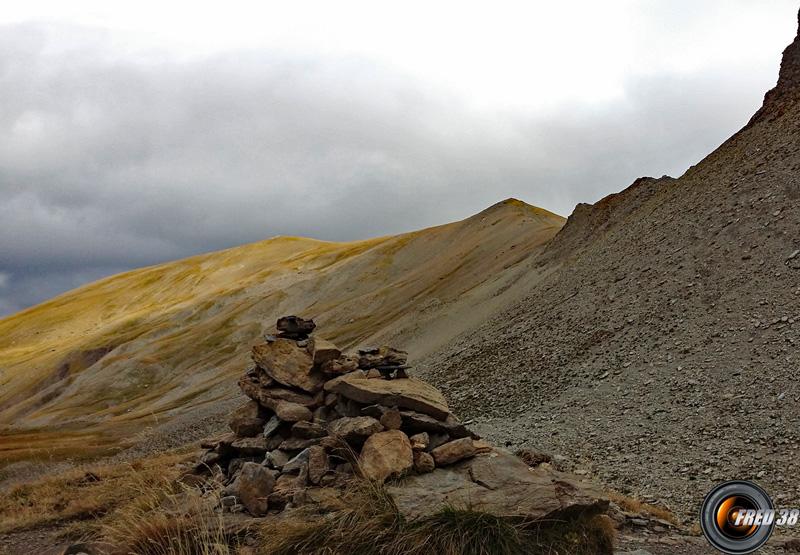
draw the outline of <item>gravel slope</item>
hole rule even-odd
[[[797,39],[784,53],[778,85],[748,125],[680,178],[643,179],[592,206],[580,205],[534,265],[560,267],[532,288],[524,301],[427,359],[425,375],[447,394],[457,414],[474,418],[490,439],[562,454],[619,489],[664,502],[692,522],[704,494],[720,479],[751,478],[763,484],[779,504],[800,504],[800,483],[794,473],[800,445],[800,385],[797,379],[800,338],[800,152],[800,43]]]

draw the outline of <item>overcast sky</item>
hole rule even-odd
[[[590,202],[627,187],[638,175],[680,175],[743,125],[776,81],[781,52],[797,31],[797,1],[725,1],[449,2],[328,2],[134,2],[32,0],[4,2],[0,15],[0,315],[9,314],[94,279],[123,270],[280,235],[303,235],[332,240],[349,240],[410,230],[463,218],[511,196],[568,216],[577,202]]]

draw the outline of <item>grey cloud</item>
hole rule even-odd
[[[713,74],[649,76],[628,82],[625,97],[605,105],[575,106],[533,116],[472,111],[455,98],[404,75],[359,59],[303,59],[267,52],[239,52],[200,61],[143,60],[114,55],[100,32],[68,29],[53,33],[53,26],[21,25],[0,28],[0,274],[9,276],[0,291],[0,314],[7,314],[109,273],[282,234],[344,240],[401,232],[468,216],[503,198],[514,196],[566,215],[574,205],[622,189],[640,175],[680,174],[742,125],[759,104],[763,92],[773,84],[778,69],[731,65]],[[54,35],[78,37],[70,49],[53,48]]]

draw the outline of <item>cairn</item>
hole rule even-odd
[[[342,487],[357,475],[381,483],[393,477],[429,473],[492,449],[451,414],[443,395],[431,385],[409,376],[406,352],[387,346],[362,349],[353,354],[344,353],[332,343],[313,334],[316,327],[313,321],[294,316],[284,316],[277,321],[275,334],[265,335],[265,342],[252,348],[253,365],[239,381],[240,389],[250,399],[235,411],[230,419],[231,432],[201,444],[206,450],[198,469],[213,472],[224,486],[220,500],[222,510],[234,512],[246,511],[255,517],[279,511],[298,502],[298,496],[308,488]]]

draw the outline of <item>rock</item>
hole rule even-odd
[[[315,409],[312,414],[312,419],[313,423],[318,424],[324,426],[330,421],[336,418],[328,407],[323,406]]]
[[[324,437],[327,433],[325,427],[320,424],[305,421],[295,422],[291,429],[292,435],[299,438],[308,439]]]
[[[409,437],[413,450],[420,450],[424,451],[428,447],[430,440],[429,436],[426,432],[422,432]]]
[[[235,495],[253,516],[261,516],[267,513],[268,506],[268,497],[272,491],[275,483],[275,478],[269,470],[259,464],[251,462],[245,462],[239,474],[231,485],[227,489],[231,495]]]
[[[378,379],[367,379],[363,372],[356,371],[330,380],[325,385],[325,390],[333,392],[360,403],[369,404],[381,404],[385,406],[396,406],[425,414],[440,420],[446,419],[450,412],[445,399],[439,391],[430,384],[413,378],[388,380]]]
[[[329,374],[340,375],[352,372],[358,369],[358,358],[351,355],[344,355],[332,360],[330,360],[322,364],[320,368],[322,372]]]
[[[251,381],[246,376],[239,380],[239,387],[245,395],[259,403],[262,407],[275,411],[275,407],[282,401],[291,402],[308,408],[314,407],[316,403],[316,399],[308,394],[289,390],[284,388],[276,387],[265,388]]]
[[[403,420],[403,428],[412,432],[425,432],[442,434],[446,434],[454,438],[468,437],[470,433],[462,423],[454,416],[450,414],[444,419],[440,420],[419,412],[407,410],[400,412]]]
[[[283,508],[287,503],[291,501],[293,497],[299,488],[297,484],[297,476],[290,474],[281,474],[277,479],[272,492],[268,498],[268,503],[270,508]]]
[[[293,340],[280,338],[275,341],[254,346],[252,350],[253,361],[273,379],[286,386],[295,387],[314,394],[321,388],[324,381],[322,374],[313,370],[313,359],[306,349],[299,347]]]
[[[215,450],[221,441],[230,440],[228,443],[232,442],[236,438],[235,434],[229,433],[225,433],[213,437],[207,438],[202,439],[200,443],[200,447],[204,449],[208,449]]]
[[[359,358],[358,361],[359,368],[364,369],[375,368],[379,366],[399,366],[404,365],[407,361],[408,356],[407,352],[403,351],[387,346],[380,346],[382,347],[363,349],[358,351]]]
[[[473,445],[475,449],[476,454],[482,453],[486,453],[490,452],[494,449],[491,444],[485,440],[480,439],[478,440],[473,440]]]
[[[370,436],[383,430],[383,426],[374,418],[367,416],[358,416],[354,417],[344,417],[333,421],[328,424],[328,433],[343,439],[349,443],[354,444],[360,444]]]
[[[341,355],[341,350],[336,347],[333,343],[325,339],[319,337],[315,337],[310,339],[307,349],[311,354],[314,366],[320,367],[326,363],[338,359]]]
[[[368,438],[363,447],[358,461],[360,470],[364,477],[381,483],[391,476],[402,475],[413,467],[413,456],[411,446],[407,436],[401,431],[395,429],[383,432],[378,432]]]
[[[421,451],[413,451],[413,462],[415,471],[419,473],[425,473],[432,472],[435,468],[435,462],[431,454]]]
[[[284,473],[292,473],[299,472],[303,465],[307,464],[310,452],[308,447],[290,460],[283,466],[282,471]]]
[[[250,437],[238,439],[232,443],[232,447],[242,456],[248,457],[253,456],[263,456],[267,451],[267,440],[262,436],[257,437]]]
[[[304,319],[294,315],[280,317],[276,322],[276,326],[280,336],[296,339],[303,339],[313,332],[316,326],[312,319]]]
[[[425,451],[430,452],[434,449],[450,441],[452,439],[446,434],[429,434],[429,443]]]
[[[391,408],[384,412],[380,419],[380,423],[388,430],[396,430],[401,428],[402,424],[402,418],[400,412],[395,408]]]
[[[308,478],[311,483],[315,485],[319,485],[322,478],[327,472],[329,467],[328,457],[323,447],[319,446],[314,446],[309,448],[308,468]]]
[[[220,505],[223,507],[228,507],[232,506],[236,504],[238,500],[236,496],[232,495],[228,496],[225,496],[220,498]]]
[[[266,454],[263,464],[270,468],[280,470],[290,459],[289,455],[285,452],[279,449],[274,449]]]
[[[306,407],[293,403],[285,401],[279,401],[275,406],[274,410],[279,419],[286,422],[311,421],[313,416],[311,411]]]
[[[476,451],[472,438],[461,438],[444,444],[432,450],[430,454],[432,455],[437,467],[446,466],[476,455]]]
[[[224,457],[220,454],[214,451],[208,451],[202,455],[199,463],[195,468],[195,472],[202,472],[210,469],[212,466],[222,464]]]
[[[281,421],[276,415],[273,415],[266,423],[264,427],[262,435],[266,438],[271,437],[278,429],[280,427]]]
[[[320,438],[303,439],[303,438],[290,437],[282,442],[279,446],[279,449],[285,451],[297,451],[319,444]]]
[[[344,417],[355,417],[361,415],[361,407],[353,400],[342,397],[338,397],[334,409],[337,414]]]
[[[558,518],[568,514],[580,514],[587,517],[604,511],[609,503],[594,486],[576,481],[574,477],[549,469],[540,468],[532,469],[510,453],[495,449],[492,453],[480,455],[447,468],[437,468],[434,472],[406,477],[396,484],[387,487],[387,491],[402,515],[409,520],[432,515],[446,506],[486,512],[500,516],[513,516],[535,519]]]
[[[262,417],[262,409],[258,402],[250,399],[248,402],[240,406],[233,412],[229,421],[229,426],[234,433],[240,437],[250,437],[258,435],[262,431],[264,424],[264,420]]]
[[[530,449],[524,449],[516,452],[516,456],[520,458],[524,463],[531,467],[535,467],[543,463],[549,463],[553,460],[550,455]]]

